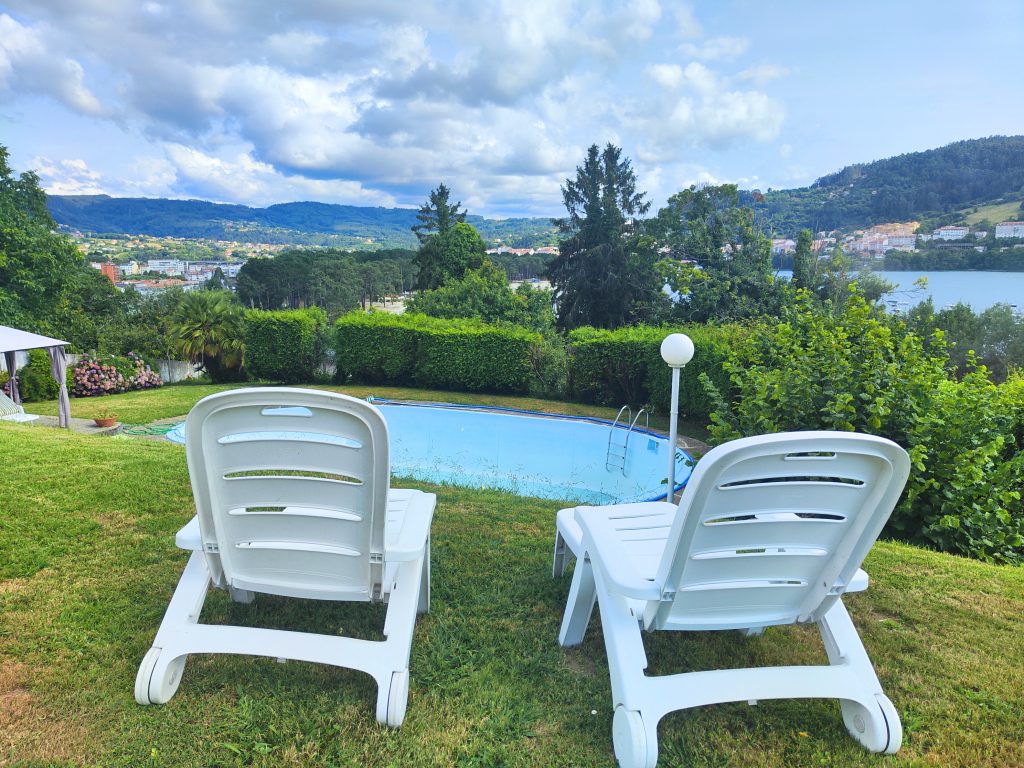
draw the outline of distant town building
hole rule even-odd
[[[952,240],[964,239],[969,233],[969,227],[965,226],[959,226],[951,225],[938,228],[932,232],[933,239]]]
[[[787,253],[795,252],[796,242],[791,239],[772,239],[771,252],[774,255],[779,255]]]
[[[1024,238],[1024,222],[1018,221],[1009,221],[996,224],[995,238]]]
[[[141,270],[138,262],[134,261],[130,261],[125,264],[119,265],[118,269],[121,276],[129,276],[139,274]]]
[[[914,250],[916,246],[917,235],[909,234],[911,235],[891,235],[886,238],[886,249],[907,250]]]
[[[112,284],[116,284],[119,278],[119,273],[118,266],[111,262],[109,262],[100,264],[100,271]]]
[[[152,272],[175,276],[179,276],[184,273],[186,266],[186,262],[175,259],[149,259],[147,263],[147,271]]]

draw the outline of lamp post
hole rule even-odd
[[[666,500],[670,502],[674,501],[675,481],[675,458],[677,438],[678,407],[680,371],[694,356],[694,346],[692,341],[686,334],[674,333],[667,336],[661,344],[660,349],[661,356],[672,369],[672,383],[670,417],[669,459]]]

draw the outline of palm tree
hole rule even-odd
[[[172,316],[171,330],[178,351],[193,362],[200,363],[214,383],[240,379],[244,348],[244,330],[243,311],[229,292],[211,291],[198,291],[185,294]]]

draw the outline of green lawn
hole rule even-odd
[[[972,226],[984,219],[989,219],[993,224],[1009,220],[1018,220],[1020,213],[1021,200],[1002,203],[994,203],[982,206],[975,212],[971,209],[964,209],[966,223]]]
[[[413,646],[408,714],[401,730],[387,730],[374,721],[375,686],[368,676],[324,666],[238,657],[192,657],[176,697],[165,707],[138,707],[132,693],[137,666],[151,642],[187,556],[173,546],[173,534],[193,513],[183,450],[170,444],[127,438],[86,437],[54,429],[0,423],[0,554],[0,765],[179,766],[462,765],[485,766],[612,766],[610,693],[606,657],[596,617],[581,648],[565,652],[555,641],[570,579],[550,579],[550,551],[556,502],[407,482],[439,494],[433,530],[432,612],[418,621]],[[885,688],[904,721],[904,747],[891,759],[865,753],[847,736],[835,701],[789,701],[719,706],[670,715],[660,725],[661,766],[1020,766],[1024,755],[1024,569],[999,567],[888,542],[876,545],[867,562],[872,588],[846,600]],[[647,644],[654,671],[771,663],[818,663],[823,657],[814,630],[784,627],[750,639],[731,632],[660,636]],[[339,605],[260,597],[253,606],[236,605],[217,593],[208,600],[203,619],[365,634],[379,629],[383,613],[377,605]]]

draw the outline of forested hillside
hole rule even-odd
[[[771,190],[764,194],[746,192],[743,199],[770,222],[778,233],[794,236],[804,226],[815,231],[860,227],[885,222],[934,219],[968,207],[1000,199],[1019,200],[1024,189],[1024,136],[998,137],[957,142],[938,149],[906,154],[865,164],[855,164],[819,179],[809,187],[787,190]]]
[[[365,207],[308,202],[285,203],[261,208],[201,201],[140,198],[115,198],[104,195],[74,196],[50,195],[48,199],[49,208],[56,222],[70,228],[92,233],[141,234],[168,237],[201,238],[253,242],[317,245],[350,248],[411,248],[418,244],[410,228],[416,223],[416,209]],[[549,245],[555,242],[555,228],[547,218],[492,220],[470,215],[466,220],[474,225],[486,242],[519,247]]]

